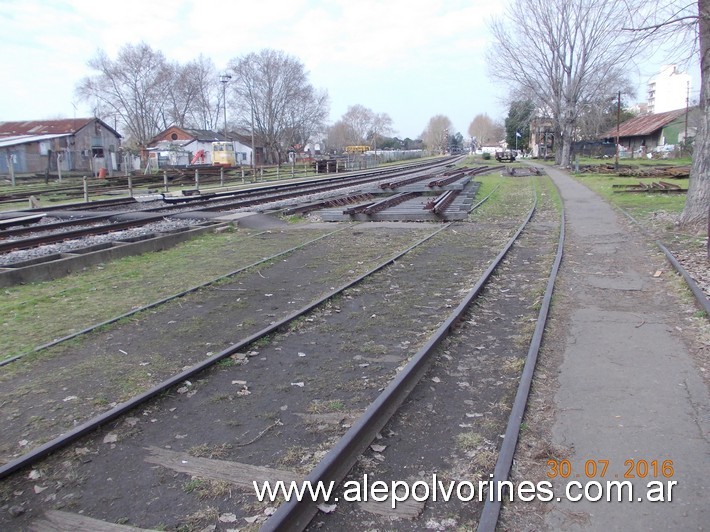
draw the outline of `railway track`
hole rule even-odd
[[[222,212],[261,207],[285,201],[302,201],[312,195],[332,193],[355,186],[363,186],[380,180],[385,176],[409,175],[413,170],[407,169],[370,171],[363,175],[323,178],[302,182],[262,186],[250,189],[191,196],[170,197],[164,196],[162,201],[156,201],[144,204],[131,200],[100,202],[96,204],[69,206],[65,207],[61,216],[69,219],[28,227],[0,229],[0,254],[18,250],[30,249],[75,239],[107,234],[131,228],[139,227],[178,215],[184,218],[193,213],[195,220],[204,220],[207,213]],[[415,166],[416,173],[427,175],[450,162],[439,162]],[[16,212],[16,218],[24,218],[38,210]],[[16,259],[11,258],[4,261],[5,265],[23,261],[21,256]],[[120,207],[132,207],[126,212],[120,212]],[[54,209],[54,217],[59,216],[58,209]],[[95,213],[106,209],[106,214]],[[57,252],[52,248],[47,254]],[[82,226],[75,229],[68,228]]]
[[[147,360],[156,380],[165,357],[145,358],[159,347],[179,365],[192,362],[189,368],[169,378],[164,386],[146,389],[139,401],[106,409],[93,422],[85,420],[96,398],[85,381],[77,391],[58,389],[54,394],[54,414],[60,421],[32,419],[40,411],[19,412],[12,424],[22,428],[3,441],[5,451],[18,452],[13,440],[35,429],[34,444],[67,427],[76,442],[52,441],[34,449],[32,459],[15,458],[3,465],[4,501],[12,510],[0,520],[10,527],[51,519],[82,519],[77,512],[109,522],[126,522],[136,526],[229,527],[230,518],[261,521],[266,515],[250,494],[239,491],[238,464],[259,465],[261,473],[289,470],[294,478],[303,478],[334,447],[358,424],[367,423],[370,438],[388,421],[380,416],[373,426],[359,415],[403,374],[400,370],[409,361],[422,373],[429,365],[420,355],[428,344],[440,345],[443,339],[431,340],[434,331],[466,328],[472,317],[449,317],[452,308],[465,309],[484,284],[479,278],[503,249],[530,203],[518,197],[516,221],[479,219],[478,225],[463,223],[441,227],[427,238],[398,258],[390,252],[415,234],[385,237],[387,256],[366,258],[354,241],[377,229],[356,230],[348,235],[349,248],[334,239],[331,253],[314,247],[311,256],[295,254],[208,291],[191,295],[167,309],[84,338],[80,345],[61,349],[29,366],[36,386],[48,388],[59,381],[35,380],[43,360],[80,368],[89,353],[111,366],[116,355],[130,366]],[[523,295],[528,298],[540,280],[525,277],[549,268],[550,234],[556,234],[557,223],[552,218],[534,228],[542,241],[530,236],[519,262],[527,271],[515,281],[521,295],[503,297],[519,322]],[[118,366],[106,368],[107,378],[91,375],[88,380],[120,389],[121,379],[110,380],[112,372],[127,378]],[[11,379],[18,392],[14,399],[3,396],[2,408],[16,408],[28,383]],[[358,276],[347,268],[354,256],[365,259],[360,267],[371,271]],[[502,310],[490,308],[490,317],[511,332]],[[298,291],[312,285],[328,292],[320,298]],[[241,341],[224,345],[236,326]],[[65,513],[41,514],[48,504]],[[194,462],[205,469],[183,473]],[[135,493],[154,493],[136,503]],[[306,314],[286,312],[300,305]],[[404,388],[417,389],[411,376]],[[277,520],[286,510],[281,508],[272,517]],[[37,436],[44,422],[45,437]],[[200,319],[189,324],[187,316]],[[518,271],[518,263],[506,267]]]

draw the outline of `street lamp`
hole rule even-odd
[[[225,143],[227,140],[227,121],[226,98],[226,87],[227,83],[231,80],[232,76],[229,74],[225,73],[220,76],[219,80],[223,85],[223,95],[224,117],[224,137]]]

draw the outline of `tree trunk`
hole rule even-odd
[[[710,92],[710,0],[698,0],[699,14],[699,28],[701,71],[701,89],[699,103],[701,113],[700,124],[695,139],[693,153],[693,163],[691,169],[686,202],[680,220],[681,225],[686,226],[701,224],[705,226],[710,208],[710,103],[708,99]]]

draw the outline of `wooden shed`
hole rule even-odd
[[[0,173],[7,174],[12,170],[17,173],[36,173],[48,170],[55,173],[59,167],[63,171],[81,171],[98,173],[99,169],[104,168],[110,171],[117,170],[120,162],[119,151],[122,135],[98,118],[78,118],[70,119],[33,121],[0,122]]]
[[[620,124],[618,133],[620,147],[624,150],[639,157],[665,146],[675,146],[684,141],[686,137],[690,138],[695,136],[697,128],[697,121],[698,107],[679,109],[662,113],[637,116]],[[615,143],[617,132],[616,126],[605,133],[604,137]]]

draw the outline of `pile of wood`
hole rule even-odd
[[[657,179],[675,179],[688,178],[690,173],[690,166],[638,166],[620,165],[618,170],[615,169],[614,164],[603,164],[599,165],[587,166],[579,169],[583,172],[605,174],[615,174],[621,177],[652,178]]]
[[[656,193],[683,193],[687,192],[687,189],[681,188],[679,185],[662,181],[647,183],[639,182],[636,184],[616,184],[612,185],[614,192],[633,192]]]
[[[667,166],[652,167],[648,166],[628,169],[620,169],[618,175],[624,177],[644,177],[660,179],[660,178],[671,179],[675,179],[688,178],[690,173],[690,166],[681,166],[665,167]]]

